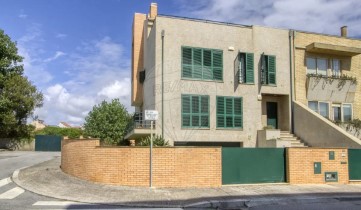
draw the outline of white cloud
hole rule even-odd
[[[345,25],[349,25],[349,36],[361,36],[361,17],[357,11],[361,11],[361,1],[357,0],[345,0],[341,1],[333,0],[304,0],[300,1],[294,0],[272,0],[268,1],[260,0],[229,0],[225,1],[219,0],[211,0],[209,1],[196,1],[192,2],[186,1],[180,1],[182,13],[180,15],[206,19],[251,25],[263,25],[275,27],[289,28],[301,30],[339,35],[341,26]]]
[[[68,35],[67,34],[59,33],[58,34],[57,33],[55,37],[61,39],[65,39]]]
[[[55,55],[51,57],[44,60],[44,62],[48,62],[53,61],[57,59],[62,56],[66,55],[67,54],[61,51],[56,51]]]
[[[42,36],[41,25],[33,23],[28,28],[26,34],[19,39],[17,45],[19,54],[24,57],[23,63],[26,76],[38,86],[42,86],[52,80],[53,76],[46,70],[46,66],[43,62],[40,55],[44,52],[41,46],[43,41]]]
[[[25,19],[29,16],[28,15],[21,13],[23,14],[21,14],[17,17],[24,19]]]
[[[61,83],[48,87],[44,93],[46,99],[42,108],[37,110],[36,113],[40,119],[44,119],[46,123],[53,124],[57,124],[61,121],[65,121],[71,124],[82,124],[85,117],[94,105],[98,104],[103,100],[109,101],[115,98],[119,98],[122,103],[130,110],[130,96],[131,92],[130,85],[130,60],[124,56],[124,50],[122,46],[114,42],[107,36],[102,39],[83,43],[77,48],[76,52],[68,53],[65,59],[68,67],[62,71],[70,78]]]

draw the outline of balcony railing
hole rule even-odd
[[[130,124],[128,125],[127,132],[128,133],[132,132],[135,129],[151,129],[151,121],[139,119],[140,118],[142,118],[139,116],[142,116],[142,113],[136,113],[134,118]],[[153,122],[153,128],[155,128],[155,122]]]

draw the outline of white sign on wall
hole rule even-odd
[[[145,110],[145,120],[150,120],[155,121],[153,120],[158,120],[158,111],[154,110]]]

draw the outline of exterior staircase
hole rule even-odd
[[[290,147],[309,147],[303,142],[302,141],[302,140],[293,134],[288,131],[281,131],[279,140],[286,141],[290,143]]]

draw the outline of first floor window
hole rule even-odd
[[[264,55],[263,53],[261,60],[262,58],[261,76],[261,83],[263,84],[270,85],[276,85],[276,57],[271,55]]]
[[[333,120],[336,121],[342,121],[341,114],[341,106],[339,105],[334,105],[333,103],[332,107],[333,113]]]
[[[217,128],[242,128],[243,126],[243,101],[241,97],[231,97],[217,96],[216,110],[217,114]]]
[[[338,77],[342,76],[341,75],[340,60],[336,59],[333,59],[332,62],[332,72],[333,76]]]
[[[318,74],[322,75],[327,76],[327,71],[328,67],[327,62],[328,61],[327,59],[319,58],[308,58],[306,59],[307,69],[307,74]]]
[[[254,82],[254,54],[252,53],[239,53],[238,56],[235,61],[236,63],[235,65],[237,69],[235,70],[239,72],[238,73],[239,83],[244,83],[253,84]]]
[[[319,102],[319,114],[326,118],[330,117],[329,116],[329,104],[325,102]]]
[[[352,119],[352,108],[351,104],[343,104],[343,120],[344,122],[351,121]]]
[[[181,99],[182,111],[182,127],[209,127],[209,96],[205,95],[182,95]]]
[[[308,103],[308,107],[314,111],[318,113],[318,102],[316,101],[309,101]]]

